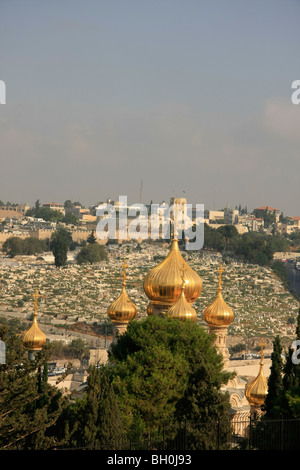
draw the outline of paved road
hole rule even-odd
[[[288,261],[286,265],[288,272],[288,280],[290,284],[290,289],[294,291],[296,294],[300,295],[300,270],[296,270],[295,266],[295,262],[289,261]]]

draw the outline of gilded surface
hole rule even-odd
[[[218,293],[216,299],[204,310],[203,316],[208,325],[213,326],[229,326],[231,322],[232,322],[234,318],[234,314],[231,308],[227,304],[224,300],[222,294],[222,274],[224,271],[221,264],[219,271],[219,282]]]
[[[108,307],[107,313],[112,322],[119,323],[126,323],[136,318],[138,311],[135,305],[130,299],[126,291],[125,284],[126,286],[126,268],[128,267],[124,259],[123,270],[123,284],[122,291],[118,298]]]
[[[46,336],[41,330],[38,325],[37,320],[37,313],[38,307],[37,300],[40,295],[36,289],[36,293],[34,295],[34,306],[33,321],[31,326],[29,330],[24,334],[23,341],[24,346],[28,349],[32,351],[36,351],[41,350],[43,345],[46,341]]]
[[[185,289],[187,285],[187,281],[182,282],[182,287],[180,296],[176,303],[171,307],[170,307],[166,313],[166,317],[171,318],[178,319],[182,321],[190,320],[191,321],[196,322],[197,318],[197,314],[195,310],[190,303],[186,300],[185,293]]]
[[[188,282],[185,289],[185,297],[188,302],[193,303],[200,295],[202,288],[202,280],[198,274],[188,265],[181,255],[178,245],[178,240],[174,239],[172,243],[170,251],[166,258],[160,263],[146,274],[143,285],[145,293],[150,300],[152,305],[155,304],[161,304],[164,306],[169,307],[175,303],[179,298],[181,293],[182,279],[182,269],[185,268],[185,278]]]
[[[255,406],[260,406],[264,404],[265,399],[268,392],[268,387],[267,380],[264,374],[263,367],[264,364],[263,347],[265,345],[262,338],[261,347],[261,358],[259,371],[258,375],[246,388],[245,395],[250,405]]]

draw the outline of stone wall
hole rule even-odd
[[[53,232],[53,230],[47,229],[38,229],[36,230],[32,230],[21,234],[17,233],[7,232],[0,232],[0,252],[4,242],[8,239],[12,237],[18,237],[24,239],[30,236],[35,237],[41,240],[50,239]],[[90,230],[71,230],[72,239],[76,242],[86,241],[89,236],[91,235],[92,231]],[[95,234],[97,240],[99,244],[105,244],[108,242],[105,240],[98,240]]]

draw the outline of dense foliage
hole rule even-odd
[[[34,361],[29,361],[20,336],[11,335],[5,326],[0,326],[0,338],[6,342],[6,363],[0,365],[0,449],[44,449],[51,448],[56,438],[48,432],[69,402],[57,388],[50,385],[47,380],[47,359],[43,353]]]
[[[46,221],[53,222],[60,222],[68,224],[78,224],[79,220],[78,218],[71,213],[68,213],[65,215],[61,212],[57,210],[54,210],[48,207],[36,207],[30,209],[26,212],[26,216],[29,216],[42,219]]]
[[[261,420],[257,424],[254,429],[253,436],[253,445],[258,449],[278,450],[278,443],[280,442],[281,448],[290,450],[299,449],[299,436],[300,404],[300,310],[299,308],[296,332],[296,341],[299,341],[296,348],[290,346],[284,355],[286,359],[283,359],[283,350],[279,336],[276,337],[273,343],[272,363],[270,373],[268,380],[268,392],[264,407],[265,413]]]
[[[126,333],[120,337],[112,348],[108,364],[99,368],[90,366],[86,390],[82,398],[72,401],[47,383],[47,347],[34,362],[28,361],[19,336],[5,337],[9,352],[7,364],[2,366],[0,373],[0,448],[37,449],[63,448],[118,449],[130,441],[133,448],[153,448],[162,436],[166,439],[175,439],[184,424],[189,435],[189,449],[211,449],[215,444],[215,431],[211,433],[198,424],[220,423],[220,443],[226,440],[226,433],[229,429],[229,396],[220,389],[226,383],[231,375],[222,370],[222,359],[213,345],[213,340],[199,325],[154,317],[131,322]]]
[[[141,439],[154,433],[163,426],[165,434],[173,438],[183,422],[189,422],[189,443],[196,448],[210,448],[212,438],[206,430],[205,434],[195,424],[221,421],[224,432],[228,425],[229,400],[226,394],[219,390],[228,380],[231,375],[223,370],[223,361],[213,345],[213,338],[209,335],[197,324],[152,316],[140,321],[134,321],[129,324],[127,331],[112,348],[110,358],[115,376],[113,383],[119,400],[119,405],[124,417],[127,431],[133,439]]]
[[[91,264],[96,263],[107,260],[107,253],[105,249],[102,245],[100,245],[97,243],[91,243],[81,249],[76,258],[78,264]]]
[[[50,342],[45,345],[45,348],[47,352],[48,357],[53,360],[60,358],[64,358],[72,360],[73,359],[78,358],[80,359],[89,357],[89,346],[85,341],[80,338],[74,338],[70,343],[66,344],[65,342],[56,340]]]
[[[65,227],[60,227],[52,234],[50,247],[53,254],[55,258],[55,266],[60,267],[65,266],[67,262],[67,255],[70,245],[72,242],[72,237],[69,231],[64,228]]]
[[[47,251],[48,248],[46,240],[41,240],[35,237],[27,237],[24,239],[14,236],[7,239],[3,244],[2,251],[12,258],[18,255],[29,255],[41,253]]]
[[[231,225],[222,226],[217,229],[215,229],[206,224],[204,226],[204,248],[211,248],[219,251],[225,256],[231,256],[244,262],[257,264],[260,265],[270,265],[272,262],[274,253],[287,251],[289,246],[288,241],[283,237],[276,235],[270,235],[258,232],[247,232],[243,234],[239,234],[235,226]]]

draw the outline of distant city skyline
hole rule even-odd
[[[300,106],[292,103],[291,83],[299,78],[300,3],[293,0],[242,1],[234,0],[212,2],[171,0],[144,2],[134,0],[42,2],[17,0],[13,2],[0,2],[0,80],[6,84],[6,104],[0,104],[0,139],[1,145],[0,200],[33,204],[38,199],[44,202],[80,201],[87,206],[107,198],[115,199],[126,194],[130,203],[139,202],[141,179],[143,183],[143,201],[159,201],[185,196],[191,204],[199,203],[210,209],[241,205],[251,210],[260,206],[274,206],[286,215],[300,216],[300,160],[299,155],[300,133]]]

